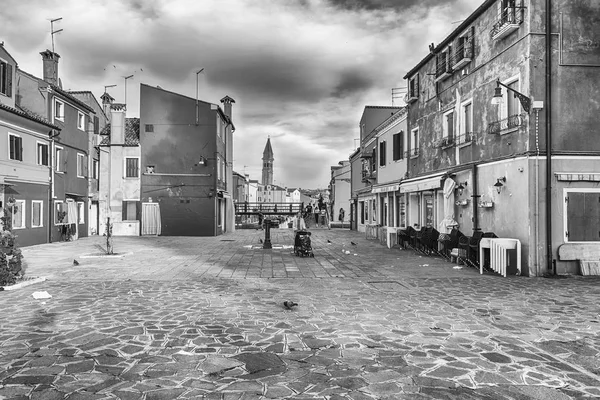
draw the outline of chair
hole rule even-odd
[[[411,235],[411,230],[415,230],[410,226],[405,229],[402,229],[398,231],[398,241],[402,248],[406,249],[407,247],[407,243],[410,243],[411,238],[410,233]]]
[[[438,239],[440,235],[439,231],[438,231],[433,227],[424,228],[424,231],[420,239],[421,249],[428,255],[434,253],[438,254]]]
[[[459,242],[460,237],[465,236],[457,228],[453,228],[450,234],[439,235],[441,237],[437,240],[442,244],[442,249],[441,253],[445,258],[450,259],[450,254],[453,248],[457,247]]]

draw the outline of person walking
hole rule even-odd
[[[319,208],[315,203],[315,224],[318,229],[319,225],[319,218],[321,215],[321,210],[319,210]]]
[[[339,216],[338,218],[340,223],[343,223],[345,215],[345,211],[342,207],[341,209],[340,207]]]

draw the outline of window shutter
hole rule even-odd
[[[402,131],[398,134],[399,138],[399,159],[401,159],[403,158],[404,148],[404,132]]]
[[[122,221],[126,221],[127,219],[127,201],[122,201]]]
[[[9,158],[11,159],[15,159],[15,136],[10,136],[9,139]]]
[[[96,116],[94,116],[94,134],[99,134],[99,118]]]
[[[20,136],[18,141],[19,155],[19,160],[22,161],[23,159],[23,154],[22,139]]]
[[[6,94],[8,97],[12,97],[12,68],[13,68],[11,64],[6,64],[6,90]]]
[[[83,176],[88,177],[88,161],[87,156],[84,155],[83,160]]]
[[[394,134],[393,137],[393,159],[394,161],[398,159],[398,134]]]

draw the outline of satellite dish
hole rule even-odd
[[[61,90],[63,88],[62,81],[59,77],[58,80],[58,85]]]

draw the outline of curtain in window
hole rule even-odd
[[[67,202],[67,214],[68,222],[71,223],[77,223],[78,219],[78,215],[77,204],[74,202],[71,201]]]

